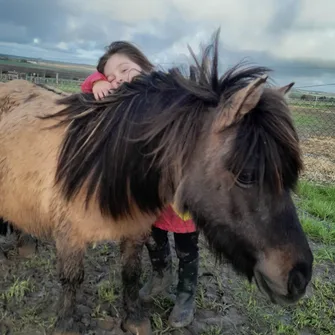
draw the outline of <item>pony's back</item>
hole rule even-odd
[[[93,199],[89,208],[85,209],[85,184],[75,200],[68,203],[64,198],[55,180],[58,157],[66,129],[66,125],[49,129],[59,120],[55,119],[46,120],[38,118],[48,113],[54,114],[65,107],[56,103],[59,99],[59,95],[48,91],[24,80],[14,80],[0,86],[0,106],[1,110],[0,131],[0,216],[13,223],[21,229],[37,236],[48,234],[59,224],[63,221],[71,221],[71,229],[75,231],[81,241],[108,240],[119,239],[126,234],[138,234],[148,230],[155,217],[138,213],[135,206],[133,210],[134,219],[119,220],[117,227],[112,219],[102,217],[99,208]]]
[[[46,110],[52,110],[56,111],[60,109],[55,103],[58,96],[24,80],[14,80],[0,86],[0,181],[0,215],[22,226],[23,230],[28,229],[39,235],[41,229],[49,224],[50,220],[49,210],[52,202],[53,178],[52,173],[56,167],[57,155],[57,149],[61,142],[62,128],[52,131],[44,131],[43,127],[50,125],[55,121],[43,121],[38,118]],[[33,222],[40,222],[38,228]]]

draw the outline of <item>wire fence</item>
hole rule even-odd
[[[299,136],[304,159],[305,170],[302,177],[308,180],[322,184],[335,184],[335,97],[320,94],[316,95],[312,95],[304,93],[293,92],[293,97],[289,96],[288,101]]]
[[[289,95],[288,100],[296,127],[300,138],[304,158],[305,170],[303,174],[303,178],[318,183],[335,184],[335,96],[323,94],[310,93],[302,91],[293,90],[292,94]],[[43,84],[57,88],[59,90],[70,93],[80,92],[80,86],[85,78],[70,79],[62,78],[56,73],[52,76],[42,76],[34,74],[21,73],[17,72],[13,73],[6,73],[0,72],[0,81],[6,81],[16,79],[24,79],[39,84]]]

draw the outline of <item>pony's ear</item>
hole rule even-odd
[[[223,108],[224,109],[221,120],[217,124],[217,131],[221,131],[234,122],[241,118],[250,111],[256,106],[263,92],[265,83],[268,78],[268,75],[263,75],[250,83],[248,86],[240,90],[233,95],[225,105]]]
[[[291,82],[290,84],[280,87],[276,88],[278,92],[279,91],[281,94],[285,95],[290,91],[293,86],[294,86],[295,82]]]

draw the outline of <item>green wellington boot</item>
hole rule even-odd
[[[199,257],[189,262],[185,262],[182,260],[180,260],[179,267],[179,280],[177,288],[177,295],[175,304],[173,309],[169,317],[169,323],[171,327],[178,328],[184,327],[188,325],[193,321],[194,315],[195,305],[196,289],[197,285],[198,273]]]
[[[172,260],[169,243],[167,242],[164,247],[157,250],[152,250],[148,249],[149,254],[152,266],[152,272],[148,280],[145,284],[141,289],[139,293],[140,298],[144,301],[147,302],[157,295],[167,291],[173,283]]]

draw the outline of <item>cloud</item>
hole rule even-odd
[[[299,0],[282,0],[274,3],[274,12],[272,18],[268,24],[269,33],[276,37],[276,36],[280,36],[287,35],[291,29],[294,29],[294,24],[298,17],[303,5],[303,1]]]
[[[134,0],[115,1],[105,0],[87,1],[77,0],[60,0],[61,5],[66,9],[79,14],[85,13],[89,13],[89,15],[97,15],[100,17],[107,18],[110,20],[117,20],[126,24],[134,24],[153,20],[160,21],[169,19],[169,12],[170,8],[169,1],[161,0],[140,0],[142,1]]]
[[[225,66],[234,64],[242,59],[246,58],[257,64],[267,65],[275,69],[275,76],[278,81],[296,80],[299,84],[333,81],[335,70],[335,21],[333,17],[335,2],[331,0],[324,0],[317,2],[310,0],[139,0],[112,1],[108,0],[60,0],[56,1],[34,0],[0,0],[0,53],[8,53],[66,61],[81,62],[95,65],[106,45],[115,40],[125,39],[134,42],[153,62],[167,65],[184,63],[189,60],[188,43],[198,53],[200,42],[207,42],[215,29],[221,26],[221,64]]]

